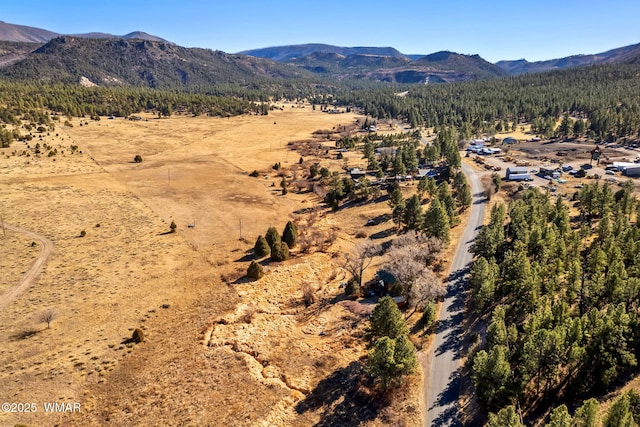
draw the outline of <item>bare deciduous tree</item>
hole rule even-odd
[[[419,310],[423,309],[428,301],[441,297],[445,292],[445,287],[442,282],[428,265],[433,262],[442,245],[439,239],[427,238],[415,232],[412,234],[408,233],[395,239],[389,251],[386,267],[394,276],[399,284],[406,299],[408,306],[415,308],[409,317]]]
[[[345,255],[345,259],[343,264],[343,268],[352,275],[353,279],[360,288],[362,285],[362,280],[364,272],[373,260],[373,258],[379,254],[381,250],[380,246],[370,241],[369,241],[355,245],[352,252]]]
[[[47,329],[51,328],[50,327],[50,323],[55,320],[58,316],[58,312],[54,309],[53,308],[49,308],[43,312],[39,315],[38,320],[42,323],[47,323]]]

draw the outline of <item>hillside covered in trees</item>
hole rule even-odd
[[[640,353],[640,260],[637,249],[640,241],[639,203],[632,194],[633,184],[629,181],[619,190],[597,183],[583,187],[573,198],[579,213],[572,218],[568,205],[559,198],[554,203],[550,196],[535,189],[527,190],[507,207],[498,204],[492,209],[490,223],[481,230],[473,246],[476,257],[471,270],[472,301],[477,313],[491,313],[491,321],[487,329],[485,346],[473,357],[472,374],[479,401],[487,411],[497,411],[507,405],[519,405],[526,414],[538,414],[546,408],[564,404],[575,409],[584,400],[601,395],[637,372]]]

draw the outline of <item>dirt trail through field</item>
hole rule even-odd
[[[40,244],[41,250],[39,255],[29,270],[18,284],[0,296],[0,311],[1,311],[23,292],[35,283],[37,277],[42,269],[50,254],[53,247],[52,242],[42,235],[7,224],[4,224],[4,228],[24,235],[33,239]]]

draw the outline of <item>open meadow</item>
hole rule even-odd
[[[11,401],[38,404],[35,414],[0,414],[1,425],[313,425],[357,419],[370,426],[392,422],[396,416],[371,406],[368,395],[358,382],[362,368],[357,361],[364,353],[364,331],[368,307],[343,300],[340,284],[347,276],[338,266],[341,252],[349,249],[367,219],[388,213],[386,203],[357,207],[329,215],[314,213],[313,224],[338,238],[330,248],[281,263],[265,263],[266,276],[252,283],[243,278],[255,239],[272,225],[281,230],[289,219],[310,221],[304,214],[320,201],[313,192],[291,190],[283,196],[273,164],[280,161],[284,174],[294,179],[301,155],[286,144],[292,141],[314,141],[313,131],[355,123],[354,114],[328,114],[289,104],[266,115],[222,118],[176,116],[160,119],[149,114],[136,121],[121,119],[71,119],[72,128],[58,123],[56,131],[26,143],[16,142],[0,157],[0,212],[5,223],[39,234],[52,242],[52,251],[38,280],[0,311],[0,388]],[[1,293],[15,285],[39,254],[41,244],[8,229],[1,237],[3,249]],[[81,413],[44,413],[43,402],[80,402]],[[310,284],[317,302],[307,309],[302,301],[301,284]],[[420,406],[403,407],[410,424],[420,418]],[[366,230],[388,237],[391,220]],[[55,156],[34,155],[35,143],[58,151]],[[135,327],[144,331],[145,341],[135,345],[130,338]],[[326,159],[320,163],[338,171],[345,162]],[[49,328],[42,315],[49,309],[55,314]],[[177,233],[170,233],[170,222],[175,221]],[[349,162],[363,161],[355,155]],[[248,176],[257,169],[259,177]],[[132,161],[139,154],[143,162]]]

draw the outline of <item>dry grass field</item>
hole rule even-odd
[[[16,143],[0,154],[0,213],[6,223],[41,234],[53,242],[53,250],[37,282],[0,312],[0,388],[4,402],[37,403],[36,414],[0,414],[0,425],[248,425],[344,425],[346,420],[364,425],[388,425],[401,421],[395,413],[401,411],[407,425],[420,424],[419,394],[407,392],[402,402],[391,402],[392,410],[372,406],[368,386],[360,381],[363,340],[359,339],[366,325],[367,306],[343,300],[340,285],[345,276],[338,267],[341,252],[349,250],[367,219],[388,213],[386,203],[349,208],[335,214],[319,215],[318,226],[335,232],[339,240],[327,251],[301,256],[279,264],[265,263],[266,276],[252,283],[242,279],[255,238],[271,225],[281,229],[295,213],[318,204],[314,193],[292,191],[283,196],[271,165],[279,161],[291,175],[300,155],[286,147],[289,141],[309,140],[316,129],[329,129],[354,122],[353,114],[330,115],[298,106],[287,105],[266,115],[227,118],[143,116],[143,120],[72,120],[73,127],[58,125],[57,130],[27,143]],[[1,293],[13,286],[37,257],[39,248],[22,235],[9,231],[0,237],[3,249]],[[44,413],[43,402],[80,402],[81,413]],[[301,286],[304,281],[315,289],[316,302],[307,309],[302,302]],[[366,230],[380,239],[389,237],[390,220]],[[59,150],[54,157],[32,155],[36,142]],[[145,342],[136,345],[128,341],[135,327],[144,330]],[[58,314],[49,327],[40,321],[41,313],[51,308]],[[322,164],[338,170],[345,162],[322,160]],[[177,233],[169,233],[170,221],[177,223]],[[348,161],[355,166],[361,159],[353,155]],[[141,163],[132,162],[137,153],[144,159]],[[261,174],[256,179],[248,175],[255,169]]]

